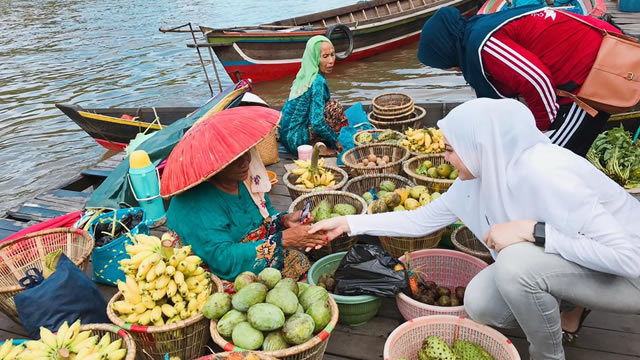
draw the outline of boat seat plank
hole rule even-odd
[[[2,230],[16,232],[21,230],[28,226],[27,224],[29,223],[20,221],[3,218],[0,218],[0,230]]]
[[[89,198],[91,194],[87,192],[75,191],[71,190],[59,189],[54,189],[43,193],[42,195],[45,196],[54,196],[58,198],[64,199],[68,198],[77,199],[83,198],[84,199]]]
[[[31,206],[23,205],[17,210],[11,210],[7,212],[7,213],[10,218],[29,221],[32,220],[40,222],[44,221],[60,216],[65,215],[67,212],[47,208],[38,206]]]
[[[107,178],[111,172],[111,170],[110,170],[89,169],[82,171],[81,174],[85,176],[99,178]]]

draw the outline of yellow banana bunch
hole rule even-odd
[[[65,322],[58,330],[56,335],[42,326],[40,332],[41,339],[38,341],[29,341],[18,347],[11,347],[11,340],[0,348],[0,360],[32,360],[55,359],[98,360],[122,360],[127,354],[127,349],[121,349],[122,345],[121,339],[111,342],[111,338],[108,333],[98,341],[99,336],[91,336],[91,331],[86,331],[80,332],[80,321],[78,320],[70,326]]]
[[[296,186],[300,188],[312,189],[317,187],[334,186],[335,184],[335,177],[330,171],[323,168],[324,163],[324,159],[320,158],[317,165],[317,170],[315,174],[311,167],[311,160],[294,160],[294,163],[299,167],[291,171],[293,174],[298,176],[295,182]]]
[[[412,152],[427,153],[444,152],[444,136],[441,130],[431,127],[432,128],[414,129],[410,128],[404,131],[408,138],[400,141],[399,144],[407,148]]]

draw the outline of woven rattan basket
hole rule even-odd
[[[126,323],[112,310],[112,303],[121,299],[122,295],[119,291],[111,299],[107,307],[107,315],[112,323],[129,331],[136,344],[139,359],[165,360],[165,354],[172,356],[177,356],[183,359],[194,359],[204,354],[210,334],[209,329],[209,320],[201,314],[170,325],[158,326],[145,326]],[[212,274],[211,279],[214,286],[212,292],[224,292],[222,281]]]
[[[243,351],[241,352],[227,352],[209,355],[196,359],[197,360],[250,360],[279,360],[272,356],[268,355],[264,353],[252,351]]]
[[[356,208],[356,214],[365,214],[367,210],[367,205],[364,199],[357,195],[342,191],[322,191],[312,193],[299,197],[293,201],[289,208],[289,213],[302,209],[307,199],[311,199],[311,209],[313,209],[323,200],[327,200],[333,206],[339,203],[344,203],[352,205]],[[336,252],[347,251],[351,249],[357,241],[358,237],[350,237],[344,234],[327,243],[328,244],[319,249],[314,249],[309,252],[309,257],[316,260],[328,255]]]
[[[396,328],[389,336],[384,345],[383,360],[393,360],[403,358],[416,360],[418,351],[421,347],[424,340],[427,336],[438,336],[451,346],[457,340],[465,340],[481,346],[496,360],[519,360],[520,358],[516,348],[509,339],[496,330],[468,319],[447,315],[421,317],[405,323]]]
[[[337,304],[333,298],[329,296],[328,300],[331,308],[332,314],[331,320],[324,330],[315,335],[313,338],[302,344],[294,346],[283,350],[264,352],[261,353],[272,356],[278,359],[285,360],[322,360],[332,331],[336,325],[339,317],[339,312]],[[218,332],[216,326],[217,322],[212,320],[210,326],[211,332],[211,336],[216,344],[225,350],[230,352],[243,351],[244,349],[239,348],[225,340]]]
[[[426,276],[425,280],[434,281],[439,286],[443,286],[452,290],[459,286],[466,287],[474,276],[487,267],[486,263],[472,256],[455,250],[435,249],[428,249],[426,250],[420,250],[409,254],[411,268],[418,271]],[[466,317],[467,316],[464,305],[445,307],[425,304],[414,299],[403,293],[399,293],[396,297],[396,302],[399,310],[405,319],[409,320],[428,315],[450,315]],[[398,259],[406,265],[406,258],[403,256]]]
[[[291,199],[295,199],[303,195],[311,193],[320,191],[324,191],[341,190],[343,186],[347,183],[348,178],[348,174],[342,169],[337,167],[331,166],[324,166],[323,168],[332,172],[335,178],[335,185],[333,186],[326,187],[322,189],[309,189],[305,188],[297,187],[295,183],[298,177],[298,175],[293,174],[292,171],[287,171],[283,176],[283,181],[289,192]]]
[[[62,249],[63,253],[75,264],[84,271],[88,264],[88,259],[94,247],[94,240],[90,234],[83,230],[72,228],[57,228],[43,231],[31,233],[19,238],[0,243],[0,310],[16,323],[21,324],[15,306],[14,297],[25,289],[19,285],[19,280],[24,277],[26,269],[35,268],[41,271],[43,270],[44,259],[47,254],[58,249]]]
[[[494,260],[490,252],[472,232],[467,226],[460,226],[454,230],[451,236],[451,240],[456,249],[465,253],[476,257],[489,264],[493,263]]]
[[[426,110],[419,106],[415,106],[413,111],[411,114],[401,117],[391,117],[379,116],[371,112],[368,115],[368,121],[378,129],[390,129],[402,132],[403,131],[409,128],[417,128],[421,126],[422,122],[426,115]]]
[[[350,176],[359,176],[369,174],[399,174],[402,168],[402,163],[409,158],[410,154],[408,150],[402,146],[391,144],[370,144],[356,147],[345,152],[342,156],[342,161],[347,169]],[[357,165],[361,159],[368,156],[372,153],[378,157],[389,156],[390,161],[386,165],[371,167]]]
[[[280,161],[278,151],[278,145],[275,133],[276,129],[275,127],[267,136],[256,145],[256,147],[265,166],[270,165],[276,163]]]
[[[402,93],[384,93],[373,98],[372,103],[372,107],[374,115],[387,116],[389,117],[394,116],[399,117],[411,114],[414,108],[414,100],[409,96]]]
[[[384,142],[377,142],[377,138],[382,132],[390,130],[390,129],[371,129],[367,130],[362,130],[353,135],[353,141],[356,147],[357,146],[366,145],[368,144],[363,144],[358,141],[358,136],[364,133],[371,133],[374,139],[372,143],[386,143]],[[395,133],[398,138],[399,136],[398,142],[402,140],[407,138],[407,136],[401,132],[393,130],[391,130]]]
[[[416,170],[424,161],[429,160],[436,166],[447,162],[442,154],[429,154],[425,155],[421,155],[410,159],[403,164],[404,173],[408,175],[416,184],[426,186],[430,193],[435,192],[444,193],[452,185],[455,180],[433,178],[423,175],[416,174]]]
[[[391,181],[397,188],[416,186],[413,182],[406,178],[399,175],[391,174],[371,174],[367,175],[362,175],[349,180],[342,190],[348,192],[361,196],[366,192],[373,188],[377,189],[380,183],[384,181]]]
[[[80,326],[80,331],[91,331],[92,336],[98,335],[100,340],[105,334],[109,333],[111,338],[111,342],[116,340],[113,336],[114,334],[121,338],[122,342],[121,349],[123,348],[127,350],[127,353],[124,360],[134,360],[136,356],[136,347],[132,337],[126,330],[122,328],[112,324],[89,324]]]

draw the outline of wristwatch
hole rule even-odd
[[[546,234],[545,233],[545,223],[543,222],[537,222],[534,226],[533,236],[534,238],[534,244],[538,246],[544,247],[545,243]]]

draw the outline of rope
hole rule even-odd
[[[155,119],[151,122],[150,122],[144,131],[143,134],[144,136],[149,131],[152,125],[157,124],[160,128],[161,131],[164,127],[160,122],[160,119],[156,111],[155,107],[152,107],[153,113],[154,111]]]

